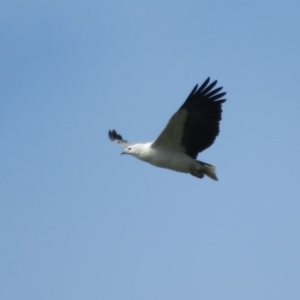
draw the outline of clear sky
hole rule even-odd
[[[0,5],[0,205],[0,299],[63,300],[69,299],[134,300],[179,300],[183,299],[234,300],[300,300],[300,101],[299,91],[300,69],[300,1],[236,1],[73,1],[3,0]],[[121,149],[108,140],[107,131],[116,128],[127,140],[145,142],[155,139],[171,116],[180,106],[196,83],[202,83],[210,75],[227,93],[220,134],[213,146],[200,155],[199,159],[216,165],[219,182],[152,167],[129,156],[120,156]]]

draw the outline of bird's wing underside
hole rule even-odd
[[[171,149],[184,152],[195,159],[198,153],[211,146],[219,132],[219,122],[221,119],[222,110],[221,105],[226,100],[222,97],[227,93],[221,92],[222,87],[214,89],[214,88],[218,81],[215,81],[209,84],[210,78],[209,78],[199,87],[196,85],[186,100],[177,112],[172,117],[164,129],[152,145],[152,147],[159,147]]]

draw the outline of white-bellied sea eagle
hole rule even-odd
[[[221,119],[222,105],[226,100],[221,98],[227,93],[221,91],[223,87],[215,88],[217,80],[209,84],[210,78],[209,78],[198,88],[197,84],[178,111],[173,115],[164,129],[154,142],[133,144],[123,139],[115,130],[109,131],[109,137],[111,141],[115,142],[124,147],[122,154],[129,154],[141,160],[158,167],[165,168],[179,172],[188,173],[198,178],[202,178],[206,175],[214,180],[218,180],[215,171],[215,166],[196,160],[198,153],[211,146],[219,133],[219,123]]]

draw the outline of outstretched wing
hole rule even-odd
[[[209,84],[210,78],[208,78],[198,89],[198,85],[196,85],[186,100],[177,112],[172,117],[165,128],[152,145],[152,147],[159,147],[172,149],[184,152],[195,159],[200,152],[211,146],[219,133],[219,123],[221,119],[222,105],[226,100],[221,98],[227,93],[224,92],[220,93],[222,87],[214,89],[218,81],[215,81]]]
[[[123,147],[127,147],[131,145],[132,145],[132,144],[125,140],[123,140],[122,136],[119,134],[114,130],[109,130],[108,134],[109,138],[111,141],[120,145]]]

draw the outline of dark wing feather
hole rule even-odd
[[[121,135],[119,134],[114,130],[109,130],[108,134],[109,138],[111,141],[116,143],[124,147],[126,147],[130,145],[131,145],[128,141],[124,140],[123,139]]]
[[[216,89],[212,89],[217,85],[217,80],[209,84],[210,78],[208,78],[201,86],[198,90],[197,84],[179,110],[186,110],[187,114],[184,124],[184,128],[181,143],[187,154],[195,159],[198,153],[212,145],[219,132],[219,123],[221,119],[222,105],[226,100],[221,98],[226,94],[225,92],[219,93],[222,89],[222,86]]]

